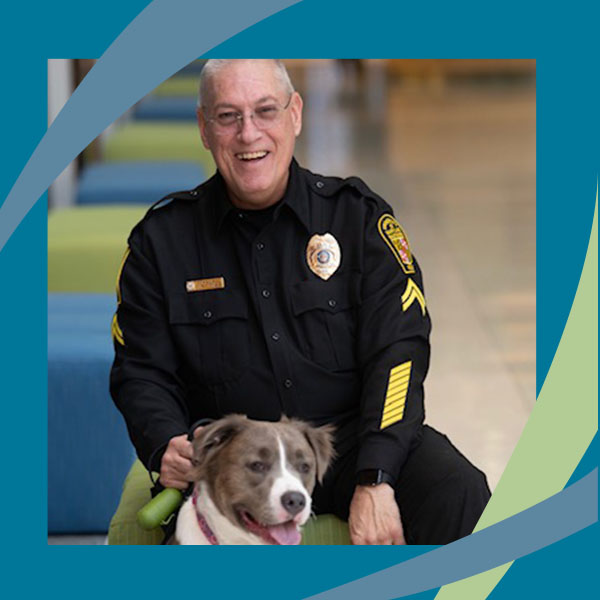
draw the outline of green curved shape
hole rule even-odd
[[[515,514],[540,502],[563,489],[592,440],[597,430],[598,410],[597,404],[598,390],[598,325],[597,318],[598,296],[598,247],[597,224],[598,191],[597,187],[595,212],[586,257],[575,298],[559,345],[542,389],[528,422],[494,493],[475,529],[480,530]],[[436,600],[482,600],[486,598],[511,566],[511,562],[499,567],[442,587],[436,596]]]

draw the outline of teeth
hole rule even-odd
[[[246,160],[250,160],[255,159],[262,158],[267,155],[267,151],[256,151],[258,152],[244,153],[240,153],[236,155],[239,159]]]

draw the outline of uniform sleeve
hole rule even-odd
[[[378,203],[368,220],[365,234],[364,265],[358,333],[358,354],[361,367],[362,381],[360,441],[356,470],[381,469],[397,479],[411,445],[419,439],[424,418],[423,384],[429,365],[429,335],[431,326],[424,295],[421,271],[411,252],[407,237],[387,205]]]
[[[130,236],[126,253],[117,280],[117,310],[113,319],[112,328],[115,356],[110,378],[110,389],[112,398],[125,419],[130,437],[140,459],[149,469],[158,470],[164,448],[171,437],[187,432],[189,418],[182,390],[182,385],[177,374],[178,364],[177,355],[169,331],[166,307],[156,266],[150,246],[145,240],[142,227],[138,225]]]

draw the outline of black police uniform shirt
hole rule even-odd
[[[186,433],[194,421],[238,412],[260,420],[277,420],[283,415],[302,418],[316,425],[330,423],[336,426],[336,449],[339,456],[359,446],[356,470],[382,469],[396,479],[411,446],[419,441],[424,414],[423,383],[428,367],[430,322],[424,298],[421,273],[389,205],[357,178],[344,179],[318,176],[302,168],[293,159],[285,197],[267,211],[240,211],[229,202],[224,181],[219,173],[194,190],[172,195],[170,203],[151,209],[131,233],[117,284],[117,308],[112,327],[116,355],[111,374],[111,395],[125,418],[137,454],[147,467],[159,471],[160,459],[170,437]],[[312,237],[333,235],[339,246],[337,260],[318,237],[312,240],[318,258],[309,263],[306,252]],[[317,274],[319,259],[336,270],[327,280]]]

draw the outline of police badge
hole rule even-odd
[[[308,265],[312,272],[322,279],[327,280],[333,275],[340,265],[341,259],[341,252],[340,247],[335,237],[329,233],[322,235],[316,234],[312,236],[308,243],[306,251],[306,257]]]

